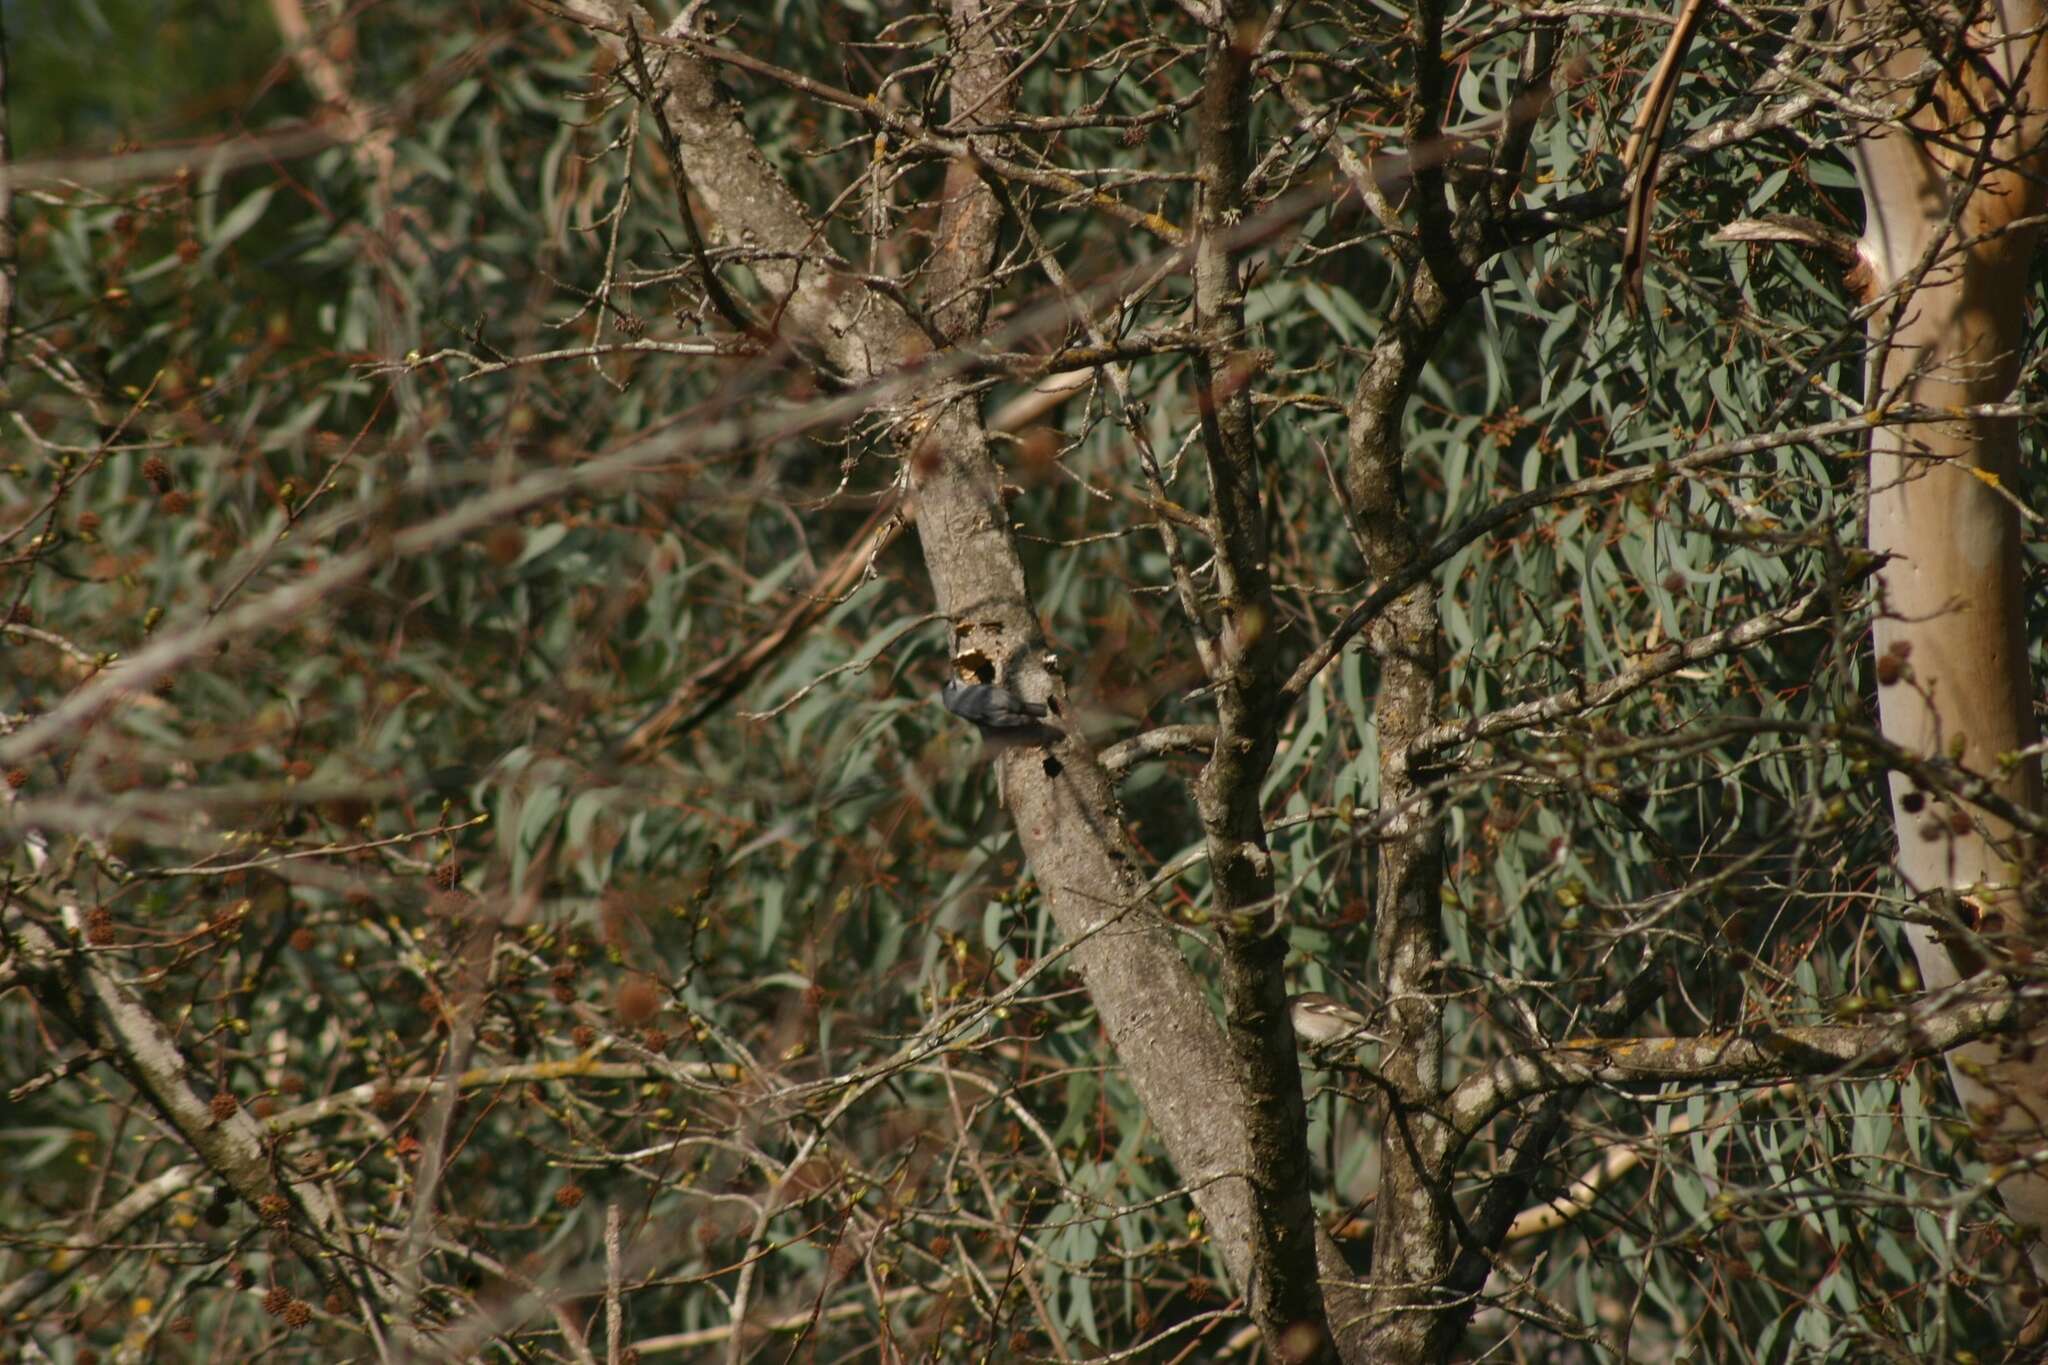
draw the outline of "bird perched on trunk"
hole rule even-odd
[[[1043,720],[1049,713],[1048,705],[1028,701],[1000,685],[985,683],[968,684],[949,677],[942,686],[942,702],[951,713],[974,724],[985,737],[1027,739],[1053,736],[1058,731]]]

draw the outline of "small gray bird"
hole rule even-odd
[[[1363,1042],[1372,1036],[1362,1034],[1369,1022],[1365,1017],[1328,995],[1320,992],[1307,992],[1290,997],[1291,1022],[1298,1040],[1309,1049],[1319,1049],[1356,1038]]]
[[[948,711],[972,723],[986,735],[1011,732],[1051,730],[1042,720],[1049,712],[1047,705],[1028,701],[998,685],[981,683],[967,684],[949,677],[942,686],[942,701]]]

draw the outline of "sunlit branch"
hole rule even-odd
[[[1703,1036],[1573,1041],[1560,1046],[1506,1056],[1458,1084],[1447,1100],[1446,1115],[1460,1133],[1469,1135],[1518,1101],[1553,1090],[1592,1084],[1626,1087],[1780,1080],[1789,1077],[1836,1079],[1882,1071],[1908,1060],[1937,1056],[1962,1045],[2022,1026],[2038,1006],[2038,991],[1977,984],[1879,1024],[1761,1027]]]

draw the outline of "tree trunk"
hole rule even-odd
[[[2025,341],[2024,297],[2037,229],[2024,220],[2042,212],[2048,53],[2039,36],[2045,7],[2030,3],[1986,8],[1966,26],[1957,11],[1848,7],[1845,35],[1869,43],[1858,72],[1865,102],[1898,109],[1900,117],[1870,126],[1853,150],[1867,215],[1860,247],[1871,345],[1866,398],[1873,420],[1869,547],[1886,556],[1875,636],[1882,733],[1915,755],[1959,761],[2023,807],[2040,808],[2039,757],[2012,758],[2037,741],[2025,637],[2020,520],[2010,488],[2020,459],[2018,423],[2008,418],[1966,417],[1938,424],[1882,425],[1882,413],[1903,403],[1955,409],[2009,399]],[[1925,985],[1937,989],[2012,956],[2037,936],[2022,890],[2035,859],[2006,823],[1896,773],[1890,778],[1900,869],[1924,912],[1908,929]],[[2004,1162],[2037,1149],[2048,1104],[2048,1076],[2022,1039],[1973,1044],[1951,1055],[1951,1076],[1990,1160]],[[1999,1186],[2007,1208],[2024,1230],[2037,1271],[2048,1271],[2048,1177],[2029,1173]],[[1942,71],[1931,87],[1922,71]]]

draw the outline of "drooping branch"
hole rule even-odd
[[[1827,102],[1821,92],[1803,89],[1763,104],[1744,115],[1719,122],[1691,135],[1661,156],[1653,173],[1659,186],[1696,162],[1715,153],[1800,122]],[[1506,245],[1528,245],[1559,231],[1575,229],[1622,211],[1629,204],[1629,183],[1604,187],[1512,212],[1501,223]]]
[[[1392,575],[1379,579],[1369,591],[1298,664],[1281,689],[1291,704],[1305,694],[1308,685],[1398,599],[1469,545],[1505,529],[1540,507],[1633,487],[1656,484],[1733,461],[1745,455],[1865,432],[1877,423],[1903,428],[1964,418],[1974,420],[2029,417],[2048,413],[2042,405],[2001,403],[1958,409],[1938,409],[1916,404],[1889,406],[1881,413],[1857,414],[1785,430],[1760,433],[1714,444],[1669,462],[1632,466],[1551,485],[1507,498],[1446,532]]]
[[[1415,753],[1424,754],[1446,746],[1494,737],[1607,706],[1683,668],[1720,655],[1742,651],[1774,637],[1826,620],[1840,602],[1837,588],[1814,589],[1786,606],[1763,612],[1738,624],[1665,644],[1644,659],[1596,683],[1584,680],[1553,694],[1452,723],[1436,726],[1417,741]],[[1865,575],[1877,567],[1874,560],[1858,566]]]
[[[1684,0],[1677,20],[1643,98],[1643,102],[1622,157],[1623,171],[1630,176],[1622,266],[1624,297],[1633,308],[1640,298],[1642,272],[1647,258],[1649,228],[1658,182],[1657,169],[1663,153],[1662,140],[1675,104],[1679,82],[1689,47],[1710,9],[1704,0]]]

